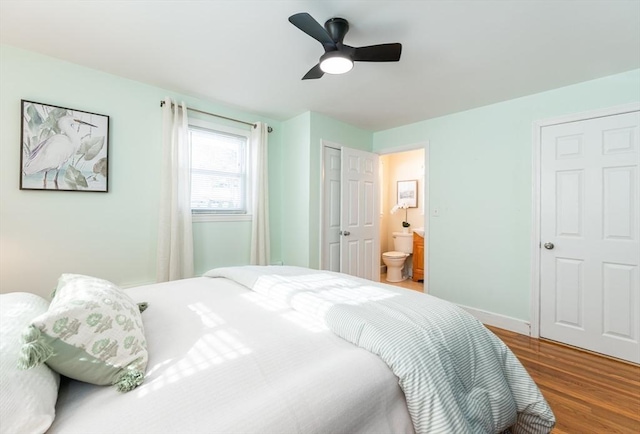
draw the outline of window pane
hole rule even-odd
[[[220,175],[213,172],[199,171],[192,171],[191,196],[192,199],[191,204],[192,209],[234,210],[245,210],[243,181],[240,176],[234,176]]]
[[[205,169],[225,172],[240,173],[243,168],[245,137],[234,136],[205,131],[196,129],[191,129],[192,161],[192,169]]]
[[[247,213],[246,200],[246,137],[195,127],[190,127],[192,169],[191,174],[191,207],[193,211],[220,213]]]

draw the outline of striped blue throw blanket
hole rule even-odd
[[[264,267],[248,266],[213,269],[204,275],[211,277],[223,277],[231,279],[259,293],[286,303],[292,308],[313,318],[323,320],[336,335],[379,356],[395,374],[406,397],[408,408],[416,433],[549,433],[555,424],[553,413],[528,373],[507,346],[472,316],[461,308],[435,297],[341,274],[294,267]]]

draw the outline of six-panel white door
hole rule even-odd
[[[342,173],[341,180],[341,272],[371,280],[379,281],[379,240],[378,199],[377,186],[379,157],[373,153],[342,147],[341,160]]]
[[[639,268],[640,256],[639,229],[639,207],[640,115],[637,111],[629,113],[543,127],[541,139],[541,242],[540,283],[540,336],[630,361],[640,364],[640,291]]]

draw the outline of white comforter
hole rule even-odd
[[[146,379],[143,385],[128,393],[120,394],[112,387],[104,387],[69,381],[61,387],[51,433],[226,433],[319,433],[414,433],[404,397],[396,378],[380,358],[336,336],[321,323],[310,319],[281,303],[249,290],[226,279],[195,278],[163,284],[132,288],[126,292],[138,302],[147,301],[150,307],[142,314],[150,355]]]
[[[291,267],[235,267],[209,271],[206,275],[232,279],[275,301],[285,303],[309,319],[323,321],[339,336],[380,356],[397,376],[404,392],[416,433],[498,433],[510,428],[515,433],[549,433],[556,422],[551,410],[533,381],[514,355],[500,340],[469,314],[451,303],[432,297],[334,273],[322,272]]]

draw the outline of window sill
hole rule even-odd
[[[218,214],[196,213],[192,213],[192,223],[211,222],[231,222],[248,221],[252,221],[252,215],[246,214]]]

